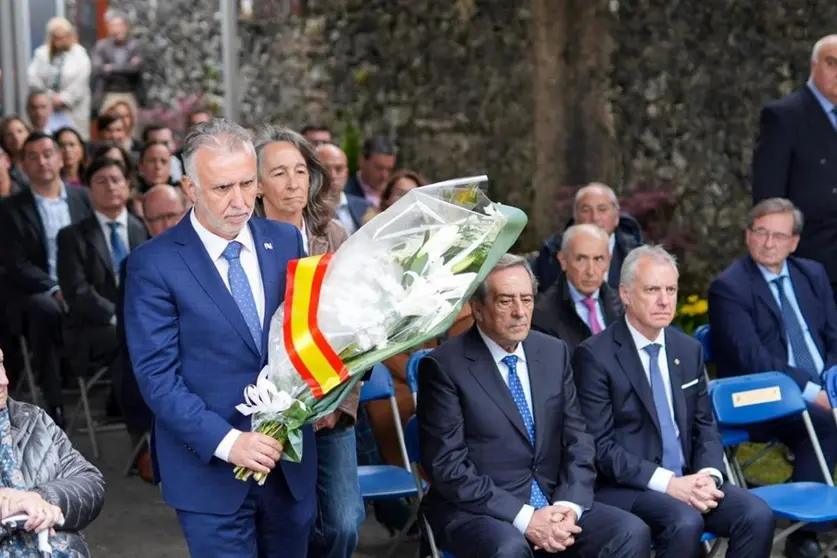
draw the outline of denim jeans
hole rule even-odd
[[[358,539],[358,529],[365,519],[365,508],[360,493],[357,471],[356,440],[353,427],[338,425],[332,429],[319,431],[316,436],[318,456],[317,496],[318,500],[318,515],[311,536],[309,547],[309,558],[350,558],[357,547]]]

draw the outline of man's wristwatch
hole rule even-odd
[[[716,489],[720,489],[723,483],[722,479],[714,475],[710,475],[712,479],[715,484]]]

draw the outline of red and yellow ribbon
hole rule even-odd
[[[317,315],[323,282],[332,253],[295,260],[289,263],[285,302],[285,312],[283,330],[285,346],[292,364],[308,385],[314,397],[319,399],[349,378],[349,371],[324,337],[317,324]]]

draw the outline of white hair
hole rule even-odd
[[[602,193],[610,197],[614,208],[618,211],[619,205],[618,199],[614,191],[610,187],[605,184],[596,182],[592,182],[578,190],[574,197],[573,210],[573,216],[576,221],[578,218],[578,209],[582,200],[587,194],[595,192]]]
[[[255,156],[255,150],[250,132],[238,124],[223,118],[215,118],[194,126],[184,141],[182,153],[185,174],[200,188],[195,165],[195,157],[199,149],[203,148],[218,152],[232,153],[238,151],[245,151]]]
[[[814,45],[812,49],[811,56],[811,61],[816,62],[819,56],[821,49],[828,43],[833,41],[837,43],[837,34],[832,34],[823,37],[817,41]]]
[[[577,224],[570,227],[563,233],[561,243],[561,251],[566,254],[571,243],[578,235],[586,235],[591,236],[603,241],[607,244],[609,241],[609,237],[605,231],[596,225],[590,224]]]
[[[636,274],[636,269],[640,261],[644,259],[649,259],[657,263],[663,263],[671,265],[679,277],[679,273],[676,258],[660,246],[648,245],[643,245],[632,250],[626,257],[623,263],[620,276],[620,284],[629,287],[632,285]]]

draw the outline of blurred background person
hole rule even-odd
[[[327,167],[331,180],[328,199],[335,212],[335,216],[350,236],[363,225],[363,218],[369,208],[368,202],[363,197],[347,194],[344,190],[349,176],[347,156],[341,149],[334,144],[324,143],[316,147],[317,154]]]
[[[130,103],[123,100],[119,100],[110,105],[107,105],[103,114],[117,117],[122,121],[123,127],[123,133],[118,136],[122,139],[110,141],[116,141],[136,158],[141,148],[141,144],[135,139],[136,129],[136,113]]]
[[[32,130],[41,132],[51,134],[63,125],[73,125],[69,119],[65,118],[62,125],[57,125],[53,115],[52,105],[50,97],[45,89],[30,89],[27,97],[26,108],[27,116]]]
[[[381,192],[381,199],[379,207],[370,207],[364,217],[364,224],[387,209],[412,189],[427,185],[426,179],[418,172],[407,169],[400,169],[394,173],[390,177],[385,183]]]
[[[11,159],[1,147],[0,150],[0,200],[10,196],[20,191],[20,185],[15,182],[10,175]]]
[[[299,133],[316,148],[324,144],[328,144],[333,142],[332,135],[328,127],[321,124],[312,124],[304,126]]]
[[[145,145],[152,142],[160,142],[165,144],[168,148],[171,154],[171,167],[170,172],[171,184],[178,184],[183,175],[183,169],[181,160],[176,154],[177,146],[172,129],[164,124],[153,123],[146,126],[143,131],[142,138],[142,143]]]
[[[54,115],[55,128],[70,125],[77,129],[84,139],[89,139],[91,101],[90,88],[91,62],[86,50],[79,44],[73,25],[64,18],[56,17],[47,22],[46,35],[46,43],[36,49],[28,69],[28,81],[30,87],[48,91]]]
[[[119,102],[125,103],[133,122],[126,122],[129,134],[133,135],[135,122],[133,116],[137,114],[138,108],[145,105],[146,90],[142,75],[145,65],[144,45],[137,39],[130,37],[127,19],[123,13],[110,9],[105,14],[108,36],[96,43],[92,58],[93,71],[94,107],[100,114],[109,111]]]
[[[137,185],[140,193],[145,193],[153,186],[159,184],[174,184],[170,177],[171,169],[172,153],[166,143],[159,141],[154,141],[145,144],[140,152],[138,168],[138,176]]]
[[[55,132],[54,137],[58,143],[61,154],[62,160],[61,176],[65,183],[77,187],[81,187],[84,173],[87,165],[87,154],[84,142],[78,131],[73,128],[61,128]]]
[[[381,202],[381,194],[395,167],[397,150],[394,142],[386,136],[373,136],[364,141],[359,162],[359,169],[357,173],[350,177],[345,188],[345,193],[364,197],[372,207],[378,209]]]
[[[0,119],[0,146],[8,156],[11,164],[10,171],[10,175],[15,182],[24,187],[29,184],[29,180],[24,171],[22,166],[23,158],[22,150],[23,144],[31,132],[31,129],[26,121],[20,115],[11,115]]]

